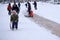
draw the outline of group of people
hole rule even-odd
[[[19,19],[18,21],[19,17],[18,15],[20,10],[21,9],[19,9],[21,4],[20,3],[19,1],[17,6],[16,2],[15,1],[12,7],[11,6],[10,2],[7,8],[9,16],[10,15],[11,15],[10,20],[11,24],[12,22],[12,27],[10,27],[13,31],[15,27],[17,30],[18,28],[18,23]],[[31,9],[31,5],[28,1],[25,5],[27,7],[29,15],[29,17],[33,17],[33,15]],[[34,7],[37,11],[37,5],[35,0],[34,2],[33,5],[34,3]],[[11,25],[10,24],[10,26],[11,26]]]
[[[29,15],[29,17],[33,17],[32,11],[33,12],[31,9],[31,5],[28,1],[25,5],[27,7]],[[33,4],[35,9],[36,11],[37,9],[37,2],[35,0]]]
[[[7,7],[8,13],[9,16],[10,14],[10,27],[13,31],[15,27],[17,30],[18,28],[18,22],[19,16],[18,15],[20,11],[20,5],[21,5],[19,1],[18,6],[15,1],[12,7],[10,3],[9,3]],[[12,28],[11,26],[12,23]]]
[[[19,10],[20,6],[20,1],[17,6],[16,2],[15,1],[12,7],[10,3],[9,3],[7,8],[9,16],[10,14],[11,16],[11,13],[14,9],[19,15],[20,8]]]

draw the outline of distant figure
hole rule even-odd
[[[11,16],[11,12],[12,8],[10,2],[7,8],[9,16],[10,14]]]
[[[28,9],[28,15],[25,15],[25,17],[33,17],[34,15],[33,11],[31,9],[31,4],[28,2],[25,4]]]
[[[11,15],[10,20],[12,24],[12,30],[14,30],[14,28],[18,29],[18,18],[19,18],[15,10],[13,10]]]
[[[35,10],[37,10],[37,2],[35,0],[34,3],[33,2]]]
[[[18,4],[19,9],[21,5],[19,1]]]
[[[14,3],[12,8],[12,12],[14,9],[19,15],[19,8],[15,2]]]
[[[28,2],[27,1],[28,5],[28,11],[30,17],[31,8],[31,4]]]

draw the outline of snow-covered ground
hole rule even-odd
[[[34,10],[34,8],[31,9],[35,11],[33,12],[36,13],[36,14],[41,16],[45,18],[53,21],[60,24],[60,14],[59,16],[60,12],[60,5],[55,4],[54,6],[54,4],[46,3],[42,2],[44,3],[41,2],[38,2],[38,7],[37,5],[38,9],[39,10]],[[33,8],[33,5],[32,6]]]
[[[24,5],[23,3],[21,4],[21,11],[19,15],[19,24],[18,24],[18,30],[14,30],[14,31],[10,30],[9,25],[10,24],[10,16],[8,15],[8,12],[7,12],[7,4],[4,4],[2,5],[0,4],[0,40],[60,40],[60,37],[58,37],[50,32],[51,32],[43,27],[42,27],[42,25],[40,26],[31,21],[28,18],[24,17],[24,14],[26,13],[26,10],[24,8],[26,7]],[[38,3],[39,9],[35,11],[32,5],[32,8],[34,10],[34,12],[36,12],[36,14],[40,15],[41,16],[46,18],[49,18],[50,19],[51,18],[51,20],[53,20],[54,21],[54,18],[57,18],[55,20],[58,20],[59,21],[58,19],[60,18],[58,18],[59,15],[58,15],[59,11],[55,10],[55,6],[57,6],[56,9],[58,9],[59,6],[58,5],[46,4],[46,3],[41,3],[42,2]],[[57,11],[58,12],[57,15],[55,14],[56,12],[55,11]],[[54,14],[52,15],[52,13]],[[50,12],[53,11],[53,12]],[[52,9],[52,8],[54,8]],[[50,13],[48,14],[48,13]],[[51,7],[50,7],[51,6]],[[49,7],[50,7],[50,8]],[[55,11],[54,11],[55,10]],[[50,14],[51,13],[51,14]]]

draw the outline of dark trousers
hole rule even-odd
[[[35,10],[37,10],[37,6],[34,6]]]
[[[11,10],[9,10],[8,14],[11,15]]]
[[[12,29],[16,28],[17,30],[18,26],[18,22],[12,22]]]
[[[30,15],[31,11],[28,11],[30,17]]]

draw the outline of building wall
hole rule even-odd
[[[34,0],[20,0],[20,1],[34,1]],[[36,1],[49,1],[49,0],[36,0]],[[14,0],[10,0],[10,1],[14,1]],[[0,0],[0,1],[3,1],[3,0]],[[15,1],[18,1],[18,0],[15,0]],[[6,0],[4,0],[5,2]],[[57,0],[55,0],[56,2]],[[58,0],[59,2],[60,0]],[[7,0],[8,1],[8,0]]]

